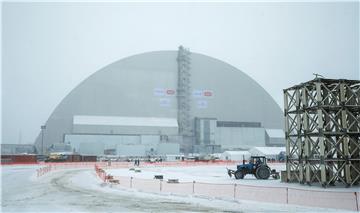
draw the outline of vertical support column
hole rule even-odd
[[[346,163],[344,172],[346,184],[349,185],[351,185],[351,179],[350,166],[350,162],[349,158],[352,156],[350,156],[349,147],[349,139],[347,134],[348,132],[347,115],[345,107],[346,100],[345,93],[346,95],[345,87],[344,83],[340,83],[340,101],[342,106],[341,111],[341,125],[342,131],[341,129],[342,134],[344,134],[341,140],[342,140],[342,145],[343,153],[345,157],[345,163]]]
[[[359,137],[360,139],[360,133],[359,135],[351,134],[353,135],[349,135],[349,146],[351,162],[351,170],[350,168],[351,175],[352,185],[356,185],[359,184],[360,180],[360,142]],[[352,86],[354,87],[347,87],[346,92],[346,103],[353,106],[359,105],[358,106],[360,109],[360,83],[357,85]],[[357,111],[353,110],[349,110],[348,113],[347,121],[349,126],[348,127],[348,131],[352,133],[356,132],[360,132],[360,110]]]
[[[323,125],[325,126],[323,128],[324,136],[325,153],[326,153],[325,159],[330,160],[328,159],[332,160],[326,162],[327,169],[326,167],[327,174],[326,174],[328,182],[334,178],[335,163],[333,159],[335,159],[336,152],[331,152],[332,148],[333,150],[334,142],[333,143],[334,137],[329,134],[333,131],[331,127],[332,119],[331,121],[330,114],[332,114],[328,111],[327,113],[323,113],[324,121]],[[325,84],[321,82],[322,92],[322,99],[323,105],[320,109],[324,110],[324,106],[329,106],[330,104],[329,92],[328,91]],[[330,182],[332,182],[331,185],[334,181],[334,180]]]
[[[289,135],[290,134],[289,125],[289,113],[288,115],[289,108],[288,97],[288,93],[285,89],[284,91],[284,106],[285,124],[285,129],[286,155],[286,166],[287,178],[286,182],[290,181],[291,179],[291,166],[289,161],[290,147],[290,143],[291,143]]]
[[[325,157],[325,153],[324,134],[323,130],[324,126],[323,116],[322,109],[322,96],[321,83],[317,82],[316,84],[315,82],[316,87],[316,91],[317,109],[317,113],[318,121],[317,130],[319,135],[318,140],[319,138],[320,158],[320,177],[322,185],[325,186],[327,185],[326,172]]]
[[[299,170],[299,179],[300,183],[304,183],[304,176],[303,153],[303,148],[301,134],[301,122],[300,101],[300,90],[298,89],[296,89],[296,123],[297,137],[297,141],[296,143],[298,148],[298,152],[299,164],[298,166]]]
[[[303,114],[303,118],[304,138],[304,145],[305,165],[305,178],[307,183],[310,184],[311,180],[311,172],[310,159],[309,161],[310,155],[310,148],[311,150],[309,139],[309,134],[308,136],[309,130],[309,121],[307,108],[308,104],[306,87],[303,87],[302,90],[302,102],[304,112]]]

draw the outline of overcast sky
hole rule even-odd
[[[183,45],[193,51],[220,59],[238,68],[254,79],[283,107],[282,89],[313,78],[312,73],[319,73],[329,78],[338,78],[359,79],[359,3],[354,1],[346,3],[243,3],[21,3],[3,3],[2,8],[2,143],[32,143],[39,132],[40,126],[44,124],[54,109],[69,92],[87,77],[106,65],[128,56],[149,51],[162,50],[176,50],[179,45]]]

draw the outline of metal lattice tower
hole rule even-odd
[[[284,90],[285,129],[286,141],[286,150],[287,156],[286,165],[287,175],[286,180],[310,184],[318,182],[324,187],[340,182],[348,186],[359,185],[360,178],[360,81],[354,80],[338,80],[317,78],[313,80]]]
[[[190,56],[190,52],[182,46],[179,46],[177,61],[178,65],[178,85],[177,89],[178,107],[179,134],[185,136],[192,136],[193,134],[191,123],[191,119],[190,115],[191,109],[190,100],[191,102],[190,81],[190,63],[191,65]]]

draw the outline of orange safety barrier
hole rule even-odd
[[[300,189],[285,187],[262,186],[239,184],[224,184],[196,182],[189,182],[169,183],[165,180],[151,179],[141,179],[132,177],[118,176],[113,176],[118,180],[121,187],[137,189],[144,192],[161,193],[166,193],[182,195],[193,195],[214,198],[240,200],[248,200],[272,203],[291,204],[316,207],[345,209],[348,210],[359,211],[359,203],[360,199],[357,192],[333,191],[328,191]]]
[[[235,188],[235,198],[239,200],[249,200],[265,202],[278,203],[287,203],[287,189],[286,187],[282,187],[260,186],[255,186],[249,185],[237,184]]]
[[[194,194],[203,196],[219,198],[234,199],[235,197],[235,193],[234,195],[235,189],[235,185],[233,184],[224,184],[208,183],[194,182]]]
[[[43,176],[44,175],[50,172],[54,169],[50,164],[49,166],[43,167],[36,170],[37,172],[37,177]]]
[[[117,167],[122,168],[127,167],[134,166],[134,162],[125,162],[121,161],[123,162],[110,162],[112,163],[106,162],[39,162],[35,163],[29,162],[30,163],[25,162],[19,163],[7,162],[3,162],[0,164],[1,166],[24,165],[51,165],[68,166],[77,167],[92,166],[95,164],[101,165],[103,167],[111,167],[115,168]],[[193,166],[216,165],[229,165],[240,164],[243,162],[241,161],[237,161],[216,160],[212,161],[179,161],[169,162],[165,161],[159,162],[140,162],[140,167],[145,166],[155,166],[153,167],[162,166]],[[267,163],[276,164],[283,164],[283,163],[275,161],[276,162],[269,162]]]
[[[162,193],[167,193],[183,195],[187,195],[191,194],[201,196],[216,198],[222,198],[238,200],[250,200],[263,202],[289,204],[317,207],[345,209],[355,211],[359,211],[360,207],[360,199],[359,192],[322,190],[307,189],[303,189],[288,187],[258,186],[254,185],[236,184],[219,184],[215,183],[191,182],[168,183],[166,180],[150,179],[142,179],[130,177],[115,176],[111,179],[119,180],[118,184],[123,187],[137,189],[145,192]],[[38,177],[48,173],[58,168],[79,168],[94,167],[98,177],[105,182],[109,182],[108,178],[112,175],[106,173],[105,169],[124,168],[132,167],[134,165],[130,162],[114,162],[110,163],[104,162],[78,162],[76,163],[44,163],[45,166],[37,170]],[[157,163],[143,163],[142,166],[185,166],[208,165],[214,165],[213,163],[205,162],[161,162]],[[223,163],[230,164],[230,162],[220,162]]]
[[[49,165],[67,168],[69,167],[76,168],[89,167],[93,167],[96,163],[96,165],[100,165],[103,168],[124,168],[133,167],[135,163],[131,162],[110,162],[112,163],[106,162],[40,162],[36,163],[1,163],[0,165],[3,166],[24,165],[24,166],[31,165]],[[163,167],[170,166],[168,167],[183,166],[193,166],[216,165],[233,165],[238,163],[240,162],[234,161],[184,161],[168,162],[164,161],[162,162],[153,162],[155,163],[147,162],[140,162],[140,166],[138,167],[156,167],[160,166]]]
[[[140,163],[141,165],[150,166],[155,166],[153,167],[159,166],[163,166],[161,167],[167,166],[171,167],[176,166],[195,166],[214,165],[232,165],[236,163],[235,161],[179,161],[169,162],[163,161],[165,162],[152,162],[154,163],[148,162],[144,162]]]
[[[194,183],[192,182],[186,182],[172,183],[168,183],[164,180],[163,182],[162,180],[162,186],[161,191],[167,193],[182,195],[186,195],[193,194],[194,192]]]
[[[357,199],[357,193],[351,192],[327,191],[308,190],[304,189],[289,188],[288,195],[288,203],[291,204],[310,206],[318,207],[331,208],[345,209],[354,211],[358,211]]]
[[[101,178],[105,183],[107,178],[106,172],[102,169],[102,168],[95,164],[95,171],[98,177]]]

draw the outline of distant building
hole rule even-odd
[[[51,145],[48,149],[49,152],[71,152],[72,150],[70,144],[62,143],[55,143]]]
[[[24,154],[36,154],[36,149],[34,145],[32,144],[1,144],[1,155],[7,155]]]
[[[166,155],[165,158],[166,161],[179,161],[184,160],[184,155],[174,155],[168,154],[170,155]]]
[[[281,129],[266,129],[266,145],[275,146],[279,146],[284,147],[285,145],[285,132]]]
[[[285,152],[286,148],[284,147],[254,147],[249,150],[252,156],[265,156],[268,160],[272,160],[277,161],[280,159],[282,151],[283,152]]]
[[[250,152],[246,151],[225,151],[225,152],[221,154],[220,159],[223,160],[240,161],[245,160],[249,160],[251,155]]]

